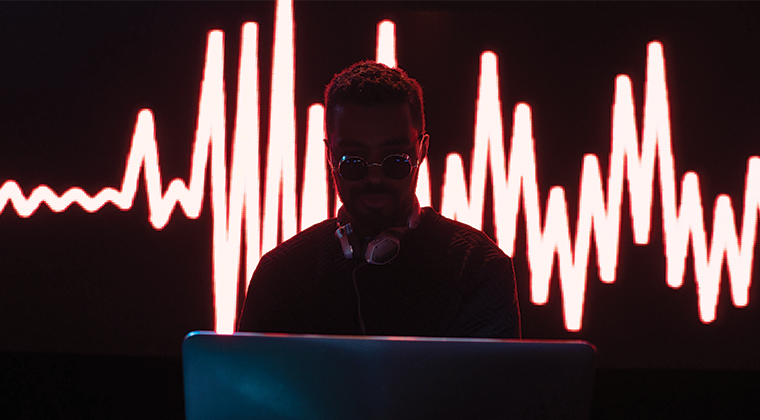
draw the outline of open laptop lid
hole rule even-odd
[[[565,419],[589,418],[596,352],[591,344],[580,341],[543,341],[451,338],[361,337],[244,333],[222,336],[211,332],[192,332],[186,336],[182,347],[186,419],[310,419],[507,419],[540,418]]]

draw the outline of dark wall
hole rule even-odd
[[[505,139],[510,139],[514,104],[526,101],[532,108],[541,209],[544,213],[550,187],[564,186],[573,238],[583,155],[591,152],[599,157],[605,181],[610,149],[611,109],[616,75],[629,74],[633,84],[639,131],[642,125],[647,42],[661,40],[665,52],[677,189],[685,171],[699,173],[706,229],[710,237],[715,196],[729,194],[740,229],[747,158],[760,155],[760,115],[759,6],[754,3],[699,3],[327,2],[305,1],[295,3],[296,41],[296,113],[299,150],[304,150],[307,106],[321,101],[322,90],[333,74],[354,61],[374,58],[376,24],[386,18],[396,22],[399,65],[422,83],[426,96],[434,208],[439,208],[446,153],[458,152],[470,167],[479,56],[486,49],[498,54]],[[76,185],[93,194],[107,186],[120,187],[137,113],[143,107],[154,111],[164,189],[174,177],[188,181],[207,31],[218,28],[225,31],[228,134],[232,132],[241,24],[259,22],[262,141],[266,138],[274,12],[274,2],[190,3],[76,3],[8,3],[0,5],[0,182],[16,179],[26,196],[41,183],[60,193]],[[109,204],[92,215],[76,205],[59,214],[42,205],[30,218],[20,218],[9,203],[0,201],[0,345],[1,351],[164,356],[178,356],[183,335],[192,330],[213,328],[211,217],[208,186],[201,217],[191,221],[177,208],[166,228],[156,231],[149,222],[143,178],[132,208],[124,212]],[[564,329],[556,259],[547,305],[531,304],[524,215],[520,212],[514,262],[518,277],[525,338],[583,338],[597,344],[600,366],[626,368],[758,369],[760,308],[757,287],[751,286],[748,307],[736,309],[729,296],[728,271],[723,267],[716,321],[706,325],[699,321],[692,255],[687,258],[683,287],[673,290],[666,285],[658,181],[656,176],[650,244],[633,246],[627,190],[623,201],[617,281],[609,285],[599,282],[593,248],[590,257],[583,329],[575,334]],[[486,216],[485,232],[493,234],[492,218]]]

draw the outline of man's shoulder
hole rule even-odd
[[[449,218],[440,214],[431,208],[425,208],[425,212],[430,215],[431,222],[429,226],[431,232],[438,232],[449,237],[449,244],[469,248],[482,248],[491,249],[497,252],[502,252],[498,245],[484,232],[469,225]]]
[[[261,260],[277,260],[286,259],[291,256],[305,254],[314,254],[320,249],[324,248],[333,242],[336,225],[336,218],[331,218],[315,224],[289,238],[265,254]]]

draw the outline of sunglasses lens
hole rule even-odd
[[[341,161],[339,165],[339,172],[341,177],[349,181],[358,181],[364,178],[368,173],[368,166],[381,166],[377,164],[368,165],[364,158],[353,156],[345,156]],[[405,179],[411,172],[412,166],[408,156],[404,155],[389,155],[383,160],[382,169],[385,175],[389,178],[396,180]]]
[[[340,162],[339,171],[340,175],[345,179],[351,181],[356,181],[360,180],[366,176],[368,171],[366,161],[358,157],[346,157]]]
[[[392,179],[398,180],[403,179],[409,175],[411,171],[411,164],[408,158],[402,155],[389,155],[383,161],[382,168],[386,176]]]

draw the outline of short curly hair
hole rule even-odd
[[[336,107],[347,104],[351,104],[369,106],[390,103],[409,104],[412,123],[421,136],[425,133],[425,121],[422,88],[416,80],[408,76],[404,70],[397,68],[392,68],[374,61],[368,60],[356,63],[336,74],[326,88],[324,93],[326,129],[329,139],[334,129],[334,116]]]

